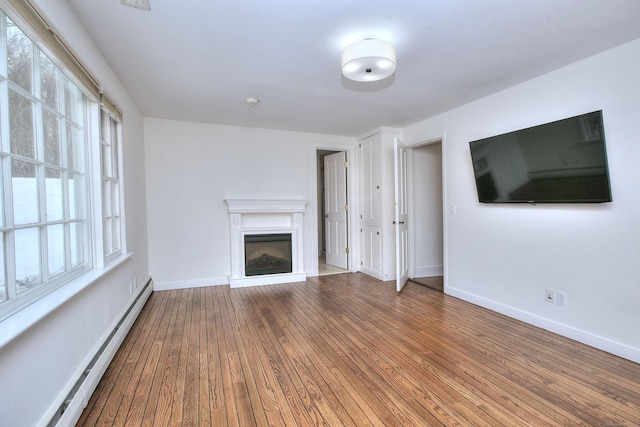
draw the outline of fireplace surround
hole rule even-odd
[[[303,260],[303,217],[307,201],[295,199],[266,199],[229,198],[225,199],[228,207],[230,226],[230,240],[231,272],[229,278],[229,283],[232,288],[239,287],[305,281],[306,277]],[[287,272],[281,267],[255,274],[251,270],[247,271],[247,255],[245,247],[246,239],[252,240],[254,235],[269,239],[281,239],[286,235],[290,241],[290,269],[287,265]],[[267,263],[274,261],[269,256],[280,258],[280,249],[260,261]],[[261,257],[262,253],[250,255],[255,258]]]

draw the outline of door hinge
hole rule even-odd
[[[348,253],[349,255],[349,247],[348,247],[345,249],[347,255]]]
[[[347,204],[345,204],[345,211],[348,211],[349,209],[349,205]]]
[[[347,168],[348,168],[348,161],[345,161],[344,163],[344,167]]]

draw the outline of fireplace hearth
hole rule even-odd
[[[283,234],[268,234],[244,235],[245,253],[245,276],[251,276],[271,274],[288,273],[292,273],[292,258],[291,233],[285,233]]]

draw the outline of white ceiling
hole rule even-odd
[[[150,0],[150,12],[121,5],[119,0],[67,0],[145,116],[192,121],[354,136],[380,126],[402,127],[592,55],[640,37],[640,0],[237,0]],[[378,83],[354,83],[341,77],[340,53],[348,43],[368,37],[385,39],[396,46],[398,67],[395,76]],[[245,104],[247,96],[261,99],[255,108]]]

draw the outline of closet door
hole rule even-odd
[[[361,225],[361,255],[362,259],[361,264],[361,271],[378,278],[382,278],[382,269],[381,228],[377,226],[365,225]]]
[[[360,143],[359,149],[360,165],[360,197],[361,201],[360,212],[360,218],[362,223],[368,224],[372,223],[373,214],[373,179],[372,172],[374,168],[372,153],[372,143],[369,137]]]
[[[347,205],[346,182],[346,154],[342,152],[324,156],[325,214],[325,225],[326,263],[343,269],[347,269]]]
[[[407,150],[397,136],[394,140],[394,182],[395,192],[394,196],[395,214],[394,218],[395,234],[396,290],[400,292],[408,280],[408,214],[407,191]]]

